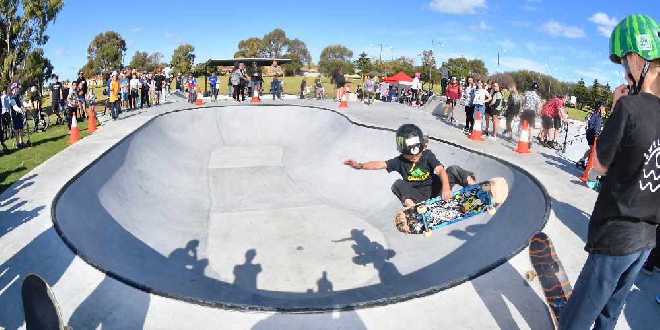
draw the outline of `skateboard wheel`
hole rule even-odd
[[[487,211],[490,216],[491,214],[491,216],[496,214],[497,211],[496,208],[489,208]]]
[[[425,231],[424,234],[425,238],[426,236],[427,238],[432,236],[432,231]]]
[[[532,270],[529,270],[525,275],[526,280],[530,282],[534,280],[536,277],[536,272]]]
[[[425,205],[421,205],[417,207],[417,210],[418,214],[422,214],[427,212],[428,211],[428,207]]]

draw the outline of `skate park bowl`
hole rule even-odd
[[[143,291],[193,303],[229,309],[293,312],[311,312],[352,309],[390,304],[430,294],[458,285],[494,269],[525,248],[530,237],[547,223],[551,200],[542,185],[524,170],[506,162],[445,142],[432,139],[428,146],[445,166],[458,165],[475,173],[478,182],[497,176],[506,178],[511,194],[493,216],[486,213],[435,231],[432,236],[400,234],[393,225],[394,213],[402,207],[391,191],[392,182],[401,177],[395,172],[354,170],[342,164],[345,159],[386,160],[396,156],[395,134],[392,130],[361,125],[332,110],[301,106],[261,106],[196,107],[157,116],[115,145],[64,186],[53,203],[53,223],[65,243],[86,262],[114,278]]]

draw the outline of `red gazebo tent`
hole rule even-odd
[[[395,75],[390,77],[382,78],[382,82],[392,83],[396,83],[402,81],[408,82],[412,82],[414,78],[412,78],[403,72],[400,72]]]

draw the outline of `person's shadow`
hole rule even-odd
[[[187,243],[186,247],[173,250],[168,257],[168,262],[174,263],[174,264],[182,266],[185,270],[189,271],[191,275],[203,276],[205,270],[208,265],[208,259],[205,258],[200,260],[198,258],[198,254],[197,250],[199,245],[199,240],[192,240]]]
[[[402,276],[396,267],[389,259],[393,258],[397,253],[391,249],[385,249],[379,242],[373,242],[364,234],[364,230],[352,229],[350,237],[334,241],[336,243],[348,241],[353,241],[356,243],[351,246],[357,256],[351,258],[355,264],[365,266],[369,264],[373,264],[373,266],[379,273],[380,282],[383,284],[400,279]]]
[[[528,326],[533,329],[549,328],[552,324],[548,310],[545,303],[534,291],[514,267],[507,262],[489,272],[472,280],[471,282],[480,298],[486,306],[500,329],[518,329],[519,327],[514,318],[506,301],[511,303],[524,319]],[[480,224],[467,226],[464,231],[458,230],[451,231],[448,235],[464,240],[468,239],[479,232],[479,227],[484,226]]]
[[[331,293],[334,291],[333,288],[333,284],[328,278],[327,271],[322,271],[322,276],[317,282],[318,293]]]
[[[234,276],[234,280],[233,284],[241,288],[249,291],[253,291],[257,290],[257,280],[258,274],[262,272],[262,268],[260,264],[254,264],[253,262],[257,252],[253,249],[251,249],[246,252],[245,257],[245,263],[241,265],[235,265],[233,272]]]

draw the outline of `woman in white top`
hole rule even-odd
[[[420,78],[421,74],[419,72],[415,72],[415,77],[412,82],[411,91],[412,89],[411,105],[413,105],[417,102],[419,94],[419,90],[421,89]]]
[[[486,89],[484,88],[482,80],[477,80],[477,86],[473,93],[474,95],[473,100],[475,119],[477,114],[481,114],[480,118],[482,119],[481,123],[482,127],[478,128],[483,131],[484,127],[483,128],[484,123],[483,120],[485,112],[485,104],[491,100],[492,98]]]

